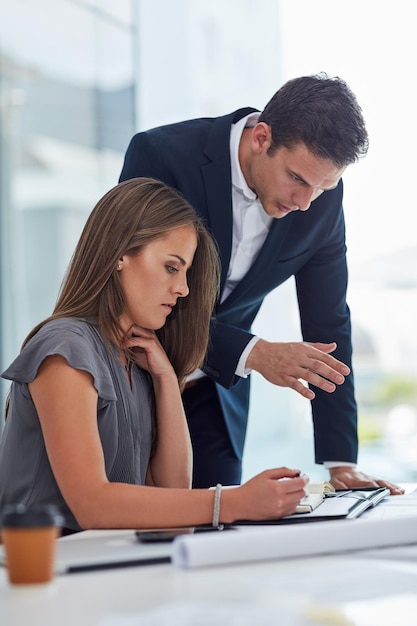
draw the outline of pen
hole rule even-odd
[[[351,488],[350,490],[337,490],[334,492],[325,492],[324,494],[326,498],[333,498],[342,497],[352,492]]]
[[[124,561],[112,562],[99,563],[80,565],[69,566],[65,571],[65,573],[79,573],[120,568],[127,567],[142,566],[166,563],[171,563],[171,556],[162,556],[160,557],[153,557],[145,559],[140,559]]]
[[[382,487],[375,487],[369,486],[367,487],[361,487],[351,488],[351,491],[377,491],[381,489],[385,489]]]

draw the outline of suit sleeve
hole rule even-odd
[[[340,208],[331,224],[326,243],[296,275],[297,294],[299,305],[302,333],[305,341],[316,342],[337,342],[337,349],[332,355],[352,368],[351,322],[349,309],[346,301],[347,273],[344,218],[340,199]],[[319,389],[314,389],[316,396],[312,403],[316,462],[333,461],[356,462],[358,449],[357,432],[357,409],[354,393],[354,381],[352,372],[346,379],[343,385],[337,387],[334,393],[329,394]]]
[[[214,317],[211,324],[210,338],[210,342],[208,350],[202,370],[217,383],[226,388],[232,387],[240,379],[235,374],[240,357],[246,346],[250,341],[254,335],[249,332],[222,322],[218,319]]]

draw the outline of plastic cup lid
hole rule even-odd
[[[7,528],[13,527],[17,528],[47,526],[60,526],[63,522],[63,518],[56,507],[53,505],[28,506],[20,504],[18,505],[8,505],[0,509],[0,527]]]

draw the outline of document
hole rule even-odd
[[[296,507],[296,514],[307,513],[312,513],[317,507],[323,503],[324,499],[324,495],[319,493],[311,494],[306,495]]]

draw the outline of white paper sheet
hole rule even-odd
[[[173,564],[180,568],[187,568],[292,557],[334,553],[355,550],[417,543],[417,514],[407,516],[378,519],[368,518],[364,519],[342,520],[289,525],[241,527],[237,530],[224,532],[178,536],[174,541],[172,554]]]
[[[316,603],[288,606],[285,600],[275,607],[270,607],[255,603],[183,602],[172,603],[143,613],[129,614],[113,614],[101,619],[98,626],[254,626],[270,626],[274,624],[285,624],[285,626],[392,626],[397,623],[403,626],[416,626],[417,594],[398,594],[385,597],[337,604],[327,603]]]
[[[215,601],[211,602],[184,602],[172,603],[144,613],[133,615],[111,615],[101,620],[99,626],[255,626],[270,626],[277,623],[276,618],[277,613],[275,608],[262,607],[257,604],[237,603],[222,603]],[[290,614],[284,606],[280,612],[280,623],[289,626],[310,626],[312,622],[302,620],[298,615],[298,611],[294,608]]]

